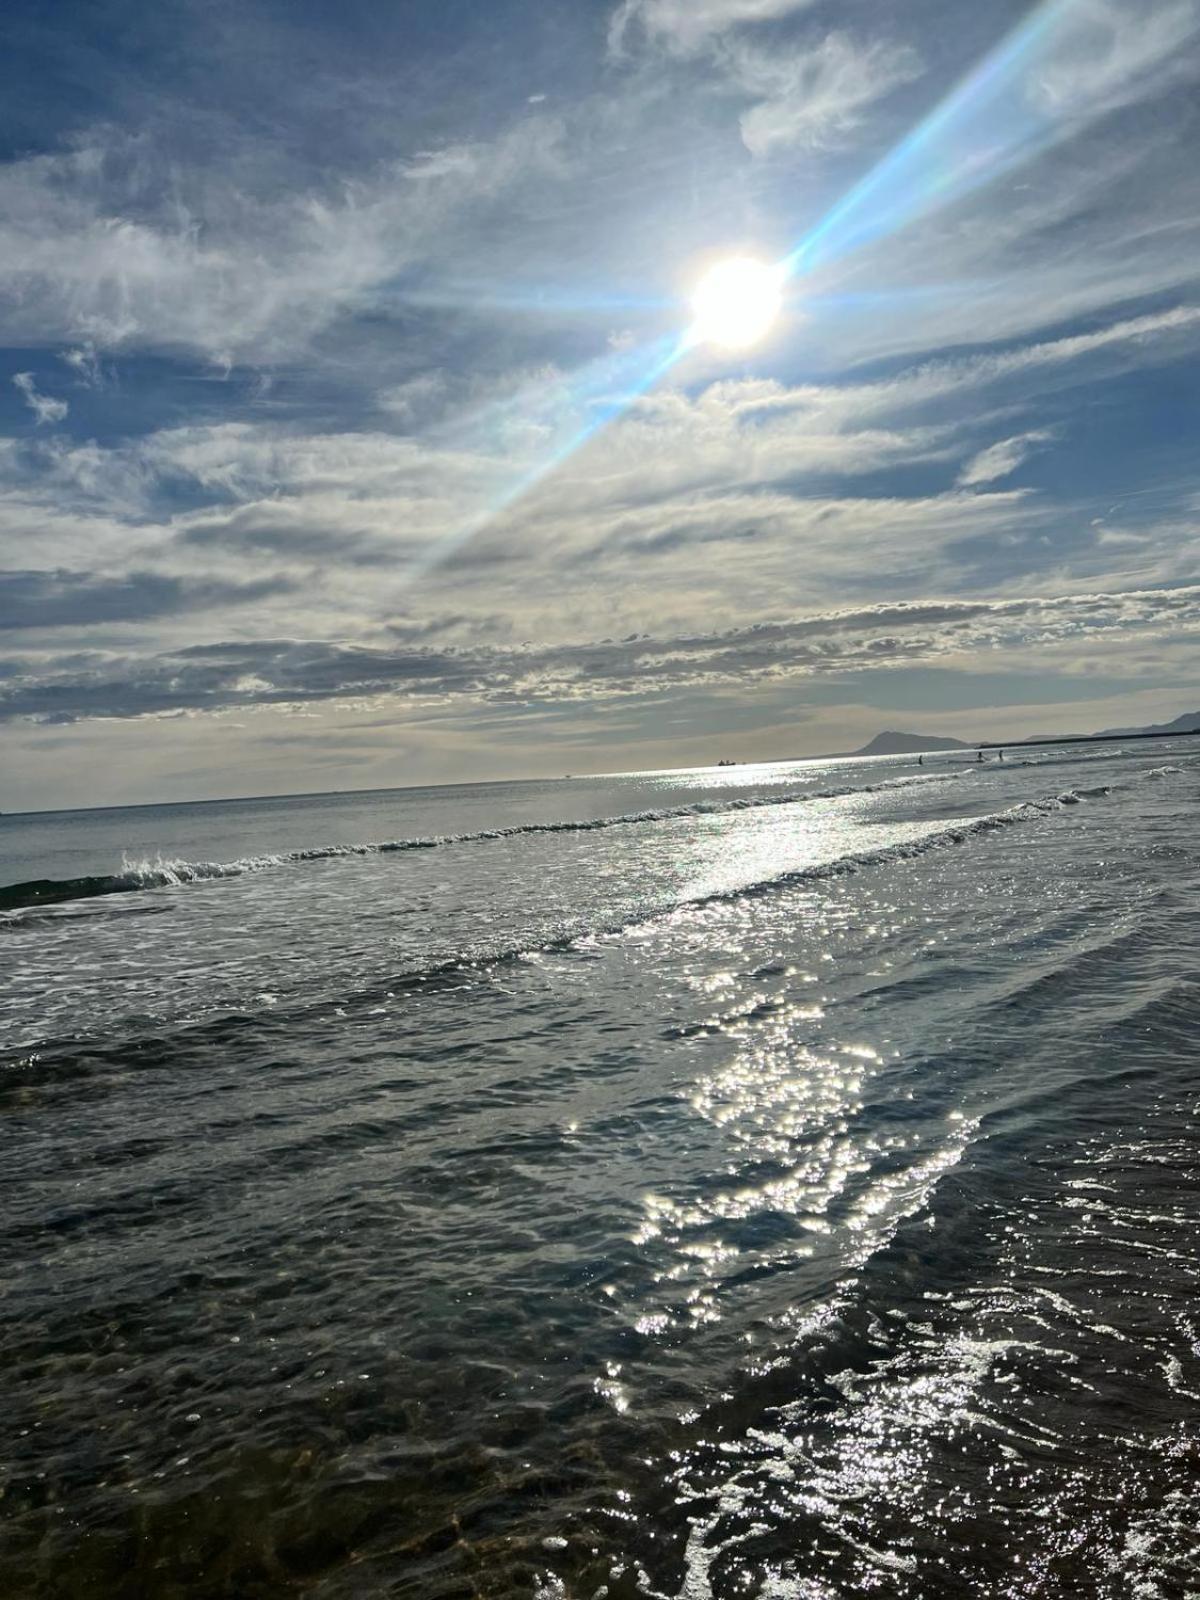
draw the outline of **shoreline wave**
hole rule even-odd
[[[800,885],[827,882],[967,843],[1027,822],[1049,817],[1142,781],[1178,773],[1179,768],[1162,768],[1143,772],[1127,782],[1067,791],[1017,803],[1007,809],[937,827],[918,837],[792,869],[770,877],[708,892],[592,927],[546,929],[541,938],[477,950],[452,952],[387,975],[381,984],[372,984],[350,996],[314,998],[300,1009],[311,1016],[351,1004],[374,1004],[380,993],[447,983],[471,972],[479,972],[619,937],[631,928],[747,898],[782,893]],[[12,1053],[0,1052],[4,1089],[24,1081],[25,1073],[43,1058],[77,1050],[85,1041],[76,1037],[22,1042]],[[255,1015],[235,1006],[195,1020],[199,1028],[221,1023],[247,1025]]]
[[[44,878],[0,886],[0,912],[23,910],[104,896],[228,879],[276,868],[325,860],[350,859],[423,850],[537,834],[578,833],[712,815],[717,815],[897,790],[928,783],[958,780],[962,773],[910,776],[830,790],[693,802],[683,806],[657,808],[591,819],[527,823],[455,834],[422,836],[359,844],[334,844],[237,859],[229,862],[195,862],[176,859],[134,862],[125,857],[120,872],[60,880]]]

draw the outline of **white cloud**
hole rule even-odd
[[[619,54],[632,27],[638,26],[649,39],[680,55],[693,54],[706,47],[712,39],[739,25],[772,21],[806,9],[814,0],[622,0],[610,23],[609,44],[611,52]]]
[[[867,196],[842,229],[854,247],[815,276],[814,292],[884,291],[831,323],[814,317],[805,342],[827,365],[990,339],[1026,337],[1032,329],[1099,313],[1146,297],[1193,292],[1200,225],[1200,165],[1195,161],[1186,79],[1200,79],[1200,50],[1183,36],[1200,3],[1148,0],[1136,7],[1079,2],[1042,13],[1056,20],[1011,71],[982,82],[946,126],[907,149],[901,168]],[[1099,38],[1108,36],[1103,69],[1082,71]]]
[[[446,376],[442,371],[435,370],[418,373],[383,391],[375,399],[380,409],[394,416],[406,427],[426,421],[430,415],[437,412],[445,401],[448,387]]]
[[[1067,364],[1086,356],[1121,346],[1137,346],[1175,333],[1188,334],[1200,326],[1200,306],[1179,306],[1165,311],[1123,320],[1090,332],[1035,344],[994,355],[986,355],[958,362],[933,363],[924,371],[924,381],[936,382],[939,376],[955,387],[960,382],[986,382],[1028,370]]]
[[[1147,0],[1133,7],[1124,0],[1077,0],[1057,26],[1056,49],[1031,72],[1026,90],[1031,103],[1045,114],[1066,120],[1112,110],[1144,95],[1150,84],[1192,74],[1196,68],[1192,53],[1200,26],[1200,7],[1195,0]]]
[[[63,420],[68,413],[69,408],[67,403],[42,394],[37,391],[32,372],[20,372],[15,374],[12,381],[21,393],[26,404],[34,416],[37,425],[58,423]]]
[[[252,152],[217,171],[176,162],[157,151],[150,136],[102,130],[71,151],[26,158],[0,166],[0,338],[15,344],[66,342],[80,353],[75,368],[85,373],[96,351],[143,348],[194,353],[218,365],[293,358],[338,317],[353,311],[401,270],[436,253],[470,208],[561,168],[560,125],[532,115],[492,142],[442,146],[408,159],[382,162],[351,182],[334,173],[324,189],[305,175],[271,189]]]
[[[1010,550],[1007,568],[1035,575],[1058,562],[1052,535],[1064,525],[1063,508],[1022,491],[967,493],[949,487],[969,444],[978,440],[980,407],[1012,409],[1038,401],[1052,385],[1081,379],[1075,364],[1087,359],[1089,380],[1196,343],[1200,309],[1183,307],[1058,340],[915,367],[883,381],[821,386],[748,379],[654,392],[514,501],[511,494],[543,463],[565,428],[514,430],[491,404],[422,434],[375,431],[318,432],[271,420],[177,427],[109,448],[54,437],[0,451],[0,550],[9,545],[17,566],[34,527],[43,564],[90,570],[102,549],[110,578],[131,566],[172,576],[202,578],[215,560],[247,581],[283,574],[296,586],[255,603],[279,612],[278,626],[366,633],[409,593],[413,570],[442,554],[419,591],[477,614],[503,613],[517,630],[584,631],[600,584],[617,627],[768,615],[791,603],[833,601],[849,581],[857,592],[895,593],[895,582],[950,590],[968,580],[962,547]],[[1048,432],[1030,428],[974,458],[958,481],[975,492],[1002,476]],[[916,462],[944,472],[942,493],[865,492],[855,480]],[[1119,549],[1090,542],[1064,577],[1132,577]],[[1156,538],[1137,561],[1140,574],[1162,576],[1166,538]],[[1184,576],[1195,535],[1176,530],[1168,543]]]
[[[720,631],[644,634],[618,641],[458,648],[405,644],[366,648],[339,640],[241,639],[135,657],[110,650],[16,659],[0,691],[0,720],[32,719],[65,722],[94,717],[125,719],[165,713],[343,701],[384,706],[398,698],[423,705],[602,702],[669,691],[839,675],[902,665],[961,662],[967,654],[1055,649],[1074,651],[1117,636],[1146,645],[1200,633],[1200,587],[959,601],[934,599],[780,616],[772,621]],[[84,586],[84,601],[94,603],[94,587]]]
[[[957,480],[960,486],[967,487],[991,483],[1012,474],[1033,454],[1037,447],[1051,441],[1055,435],[1047,430],[1036,430],[1000,441],[978,453],[964,466]]]
[[[730,50],[726,57],[733,82],[759,100],[739,120],[743,142],[752,155],[762,156],[797,147],[816,149],[840,144],[863,123],[867,109],[893,89],[916,78],[922,70],[919,57],[911,47],[875,41],[862,44],[840,33],[831,33],[814,45],[795,51],[770,51],[742,44]]]
[[[76,373],[79,382],[83,387],[100,388],[105,380],[98,353],[94,344],[90,341],[85,341],[82,345],[62,351],[60,359]]]
[[[1007,350],[931,360],[884,380],[828,385],[786,386],[760,381],[728,389],[740,411],[764,413],[783,410],[821,415],[830,429],[842,418],[855,416],[861,426],[874,416],[898,414],[996,384],[1015,386],[1027,375],[1037,381],[1030,398],[1043,394],[1055,368],[1073,381],[1072,364],[1094,356],[1107,356],[1106,375],[1142,366],[1145,353],[1157,362],[1194,349],[1200,332],[1200,306],[1181,305],[1162,311],[1120,320],[1084,333],[1019,345]]]

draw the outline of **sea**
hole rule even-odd
[[[765,764],[525,782],[2,816],[0,821],[0,1592],[8,1600],[354,1600],[379,1596],[448,1600],[832,1600],[838,1596],[1152,1599],[1200,1595],[1200,752],[1183,741],[924,758]]]

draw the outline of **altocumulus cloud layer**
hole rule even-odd
[[[725,248],[783,257],[1029,13],[1026,4],[835,5],[829,0],[634,0],[590,6],[500,0],[463,32],[418,7],[190,6],[87,46],[72,14],[17,4],[0,128],[0,333],[8,364],[0,407],[0,699],[9,803],[62,803],[87,771],[91,797],[310,786],[313,768],[347,783],[478,775],[663,761],[829,748],[892,722],[1017,733],[1174,714],[1197,704],[1196,357],[1200,337],[1197,0],[1063,0],[1070,40],[1014,64],[993,143],[1010,154],[989,181],[946,186],[936,137],[887,228],[793,282],[783,321],[763,348],[729,360],[699,349],[645,380],[687,318],[686,293],[702,263]]]
[[[933,663],[961,655],[966,639],[974,650],[1035,641],[1041,646],[1094,646],[1115,633],[1153,640],[1200,623],[1200,586],[1171,590],[988,602],[909,603],[793,618],[717,633],[656,638],[646,634],[590,643],[537,648],[367,647],[277,639],[197,645],[150,657],[97,652],[0,662],[0,717],[70,722],[86,717],[128,718],[181,710],[197,711],[351,698],[367,702],[398,695],[439,702],[454,696],[489,703],[602,699],[701,686],[868,670],[899,663]]]

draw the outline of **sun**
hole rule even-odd
[[[769,331],[782,308],[783,272],[780,267],[768,265],[751,257],[734,257],[720,261],[707,271],[697,287],[691,302],[695,318],[692,334],[694,342],[711,344],[730,350],[746,349],[760,341]]]

